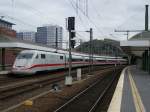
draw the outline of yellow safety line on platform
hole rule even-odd
[[[112,99],[108,109],[107,112],[121,112],[121,108],[122,98],[123,92],[124,78],[125,72],[127,68],[127,67],[122,70],[124,71],[122,71],[118,82],[116,88]]]
[[[131,88],[133,98],[135,107],[136,108],[136,112],[146,112],[145,108],[142,101],[139,93],[135,83],[133,79],[129,68],[128,70],[128,74]]]

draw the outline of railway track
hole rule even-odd
[[[25,78],[25,79],[23,78],[16,79],[16,82],[14,81],[11,83],[7,85],[0,86],[0,100],[1,100],[12,97],[13,96],[14,96],[27,92],[31,90],[35,90],[36,89],[47,85],[56,83],[64,80],[66,75],[65,73],[60,74],[62,75],[58,74],[56,76],[56,73],[54,77],[48,76],[43,77],[39,76],[35,78],[35,76],[32,78],[31,76],[29,79]],[[101,67],[102,70],[105,69],[111,68],[111,66],[107,67]],[[73,75],[75,78],[76,74],[76,71],[73,71],[72,73],[72,77]],[[84,72],[85,73],[86,73],[88,69],[86,69],[82,71]],[[10,77],[9,81],[11,79]],[[97,69],[96,67],[95,69]],[[30,79],[31,78],[33,79]]]
[[[12,74],[6,74],[8,75],[4,74],[1,74],[0,77],[0,87],[3,86],[8,85],[12,85],[12,84],[17,82],[17,83],[26,81],[27,80],[38,79],[44,77],[46,77],[50,75],[57,75],[55,74],[60,73],[56,71],[51,71],[53,72],[45,73],[40,73],[39,75],[39,73],[35,75],[31,76],[26,76],[22,77],[16,76]],[[96,67],[95,70],[100,69],[104,69],[106,66],[102,67]],[[82,72],[83,74],[87,72],[88,71],[84,70]],[[68,70],[63,70],[61,72],[65,72]],[[112,66],[107,66],[110,67]]]
[[[26,81],[21,83],[17,83],[11,86],[5,86],[7,87],[3,86],[1,89],[0,87],[0,95],[1,93],[0,97],[0,101],[1,100],[17,95],[31,90],[35,90],[34,89],[42,87],[46,85],[56,83],[62,80],[64,80],[64,76],[61,76],[59,77],[54,78],[50,79],[52,78],[47,79],[47,78],[40,80],[42,79],[38,80]]]
[[[71,99],[63,105],[54,111],[55,112],[71,112],[69,111],[74,112],[97,112],[101,111],[98,107],[103,104],[104,100],[103,98],[105,97],[106,93],[108,93],[108,92],[112,86],[115,80],[119,77],[118,73],[114,73],[110,75],[110,72],[109,74],[103,75],[98,81],[94,83],[84,90]],[[109,99],[104,99],[106,100],[107,100]],[[103,110],[106,111],[108,110]],[[107,102],[108,104],[108,101]]]
[[[20,80],[13,77],[11,77],[5,74],[1,74],[0,77],[0,86],[2,86],[2,85],[10,83],[15,82],[18,80]]]
[[[23,76],[25,77],[21,76],[23,77],[12,75],[14,74],[9,74],[5,75],[7,74],[3,75],[0,75],[0,87],[8,85],[13,85],[11,84],[16,83],[23,82],[29,80],[37,79],[49,76],[49,75],[53,76],[52,75],[57,73],[55,72],[51,72],[53,73],[49,73],[45,74],[47,73],[32,75],[34,76]]]
[[[3,101],[0,104],[0,111],[8,112],[8,110],[10,110],[14,109],[23,104],[24,104],[23,102],[27,99],[29,99],[33,97],[34,99],[34,96],[37,96],[41,94],[44,94],[51,90],[51,84],[53,83],[51,80],[52,83],[49,82],[49,84],[42,85],[41,86],[39,82],[39,86],[37,83],[37,85],[38,87],[33,88],[35,89],[28,89],[25,91],[24,92],[25,87],[22,87],[22,89],[23,91],[19,90],[21,89],[17,89],[16,90],[16,94],[14,91],[13,95],[10,94],[8,89],[8,93],[11,95],[9,96],[5,96],[7,97],[3,96],[6,97],[1,99],[3,100],[0,100],[1,101]],[[105,71],[111,71],[113,70],[112,66],[108,66],[110,67],[101,67],[100,66],[99,71],[94,71],[93,74],[102,74],[107,72]],[[86,73],[88,72],[85,70],[82,72]],[[87,77],[87,73],[85,76],[85,73],[83,76]],[[21,92],[19,94],[19,92],[17,93],[18,90]],[[76,75],[76,72],[73,73]],[[65,82],[60,83],[62,84]],[[98,67],[95,68],[98,69]],[[14,97],[11,97],[12,95]],[[32,84],[35,85],[36,85],[36,84]],[[58,84],[60,84],[59,82]],[[58,77],[57,78],[58,80]],[[70,100],[70,97],[69,98]]]
[[[12,74],[5,75],[7,74],[4,75],[2,73],[0,76],[0,88],[3,86],[9,85],[13,85],[13,83],[18,83],[30,80],[44,78],[42,77],[46,77],[49,78],[47,77],[52,76],[52,79],[54,75],[55,76],[60,72],[54,71],[54,72],[44,73],[38,74],[31,76],[27,76],[21,77],[15,76]],[[105,66],[103,67],[95,67],[95,70],[101,69],[105,69],[107,67]],[[82,74],[88,73],[87,72],[87,70],[85,70],[89,68],[85,68],[83,69],[82,70]],[[64,70],[59,73],[61,73],[65,72],[65,70]],[[107,66],[108,68],[112,66]]]

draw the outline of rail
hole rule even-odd
[[[111,75],[106,73],[107,75],[101,77],[98,81],[94,83],[84,90],[71,99],[63,105],[54,111],[55,112],[70,112],[68,111],[72,110],[72,112],[79,111],[77,112],[82,112],[86,111],[90,112],[94,112],[97,106],[102,99],[105,95],[109,89],[115,79],[117,75],[116,71],[114,75],[114,73],[112,74]]]

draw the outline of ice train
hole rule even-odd
[[[59,53],[43,51],[33,50],[23,50],[17,56],[12,68],[12,73],[15,74],[24,74],[28,75],[30,74],[34,74],[41,71],[48,71],[60,69],[68,68],[69,64],[69,57],[68,52],[64,53]],[[93,55],[93,64],[96,65],[101,65],[122,64],[126,64],[127,62],[127,60],[122,58],[123,57],[117,57],[103,56]],[[85,54],[82,54],[73,52],[72,55],[72,67],[79,67],[88,66],[89,64],[89,55]]]

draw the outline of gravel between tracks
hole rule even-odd
[[[52,112],[64,103],[69,99],[85,88],[92,84],[97,78],[101,77],[102,73],[103,72],[98,72],[92,76],[87,77],[86,79],[78,82],[76,82],[70,87],[66,87],[65,85],[62,89],[62,91],[58,92],[51,92],[45,95],[34,100],[33,99],[33,104],[32,106],[28,106],[22,105],[19,107],[13,110],[8,111],[11,112]],[[109,72],[112,70],[107,70],[107,72]]]

